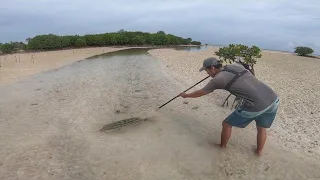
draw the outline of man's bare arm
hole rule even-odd
[[[203,90],[198,90],[196,91],[195,91],[191,93],[187,94],[188,93],[181,93],[180,96],[184,98],[197,98],[205,95],[209,93]]]

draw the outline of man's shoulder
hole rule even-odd
[[[240,71],[245,70],[245,67],[242,65],[238,63],[232,63],[234,64],[229,64],[225,66],[225,68],[237,71]]]
[[[216,74],[218,75],[217,77],[219,78],[228,77],[232,77],[236,74],[234,73],[238,73],[246,69],[242,66],[237,64],[230,64],[225,66],[224,66],[220,72],[221,73]]]
[[[214,76],[212,80],[217,83],[219,84],[223,83],[221,84],[224,84],[229,81],[234,77],[234,74],[233,74],[229,72],[224,71],[220,71],[219,73]]]
[[[245,68],[242,64],[236,63],[232,64],[230,64],[225,66],[221,71],[221,74],[224,76],[235,76],[235,75],[244,71],[248,71],[250,72],[250,70]],[[252,73],[248,73],[244,76],[248,77],[246,76],[253,76]]]

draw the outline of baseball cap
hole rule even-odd
[[[221,64],[219,60],[213,57],[212,57],[205,59],[203,62],[203,67],[198,70],[201,71],[202,71],[206,69],[207,68],[209,68],[216,65]]]

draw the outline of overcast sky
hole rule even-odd
[[[27,38],[35,35],[52,33],[60,35],[71,34],[78,34],[101,33],[121,30],[155,32],[159,30],[176,35],[210,44],[225,45],[231,43],[240,43],[248,45],[257,45],[264,49],[274,49],[292,51],[294,46],[301,45],[312,47],[320,55],[320,0],[301,0],[297,1],[289,0],[195,0],[109,0],[0,0],[0,42],[17,41],[23,41]]]

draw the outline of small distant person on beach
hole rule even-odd
[[[217,89],[223,89],[228,91],[235,96],[243,99],[243,102],[223,121],[222,126],[220,148],[226,148],[227,143],[231,136],[232,127],[244,128],[254,120],[257,128],[257,144],[256,153],[260,156],[266,141],[267,135],[266,129],[270,128],[276,116],[279,104],[279,99],[277,94],[269,87],[264,83],[259,80],[247,69],[242,65],[238,63],[234,63],[223,67],[221,62],[215,58],[208,58],[203,61],[203,66],[199,71],[205,70],[212,78],[206,86],[199,90],[189,93],[180,93],[180,96],[184,98],[197,98],[212,92]]]

